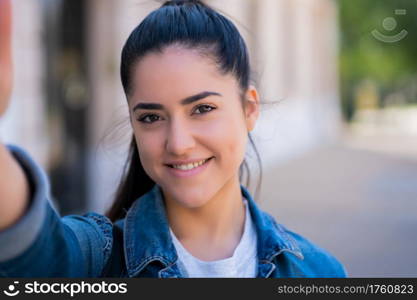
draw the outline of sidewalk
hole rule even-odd
[[[413,151],[378,151],[373,140],[366,142],[366,138],[357,137],[353,139],[348,139],[337,145],[317,149],[289,163],[265,171],[260,205],[290,229],[301,234],[327,249],[343,262],[352,277],[372,276],[377,277],[397,277],[406,276],[417,277],[417,148],[414,156]],[[406,148],[415,143],[408,138],[397,137],[394,149]],[[388,146],[391,140],[380,137],[378,147]]]

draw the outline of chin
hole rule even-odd
[[[195,199],[190,199],[188,202],[187,199],[181,199],[178,201],[181,206],[191,209],[196,209],[203,206],[207,203],[209,199],[207,198],[201,199],[197,199],[193,198]]]
[[[190,190],[184,191],[184,189],[178,187],[173,189],[168,189],[167,192],[171,195],[171,199],[175,201],[180,205],[184,207],[192,209],[193,208],[197,208],[203,206],[208,202],[211,197],[211,193],[207,193],[205,189],[197,188]]]

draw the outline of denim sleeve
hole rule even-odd
[[[17,146],[7,145],[8,148],[23,168],[32,187],[31,199],[24,215],[14,224],[0,232],[0,277],[99,277],[110,255],[112,246],[112,223],[107,217],[91,212],[82,216],[72,215],[61,217],[51,201],[49,183],[48,179],[44,172],[30,157],[27,153]]]

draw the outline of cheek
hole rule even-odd
[[[157,135],[154,135],[146,133],[140,133],[135,132],[135,136],[137,143],[140,158],[143,166],[145,170],[148,174],[153,172],[153,166],[161,161],[162,153],[160,153],[163,148],[160,144],[160,140]]]
[[[222,117],[215,122],[211,123],[210,126],[205,126],[204,130],[207,140],[210,140],[215,152],[223,159],[224,163],[240,164],[245,152],[245,147],[247,139],[247,132],[242,120],[237,117],[233,119],[229,117],[227,118]]]

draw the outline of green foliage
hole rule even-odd
[[[408,88],[404,85],[417,85],[417,0],[338,0],[340,21],[340,41],[341,45],[340,62],[342,97],[342,106],[346,120],[350,120],[354,112],[354,99],[355,87],[364,80],[372,80],[380,91],[382,97],[386,94]],[[389,43],[378,40],[371,34],[374,29],[385,35],[392,36],[404,30],[408,32],[407,36],[397,42]],[[391,30],[387,30],[383,23],[389,17],[395,19],[396,27]],[[395,9],[405,9],[406,15],[395,15]],[[417,101],[411,97],[410,102]]]

